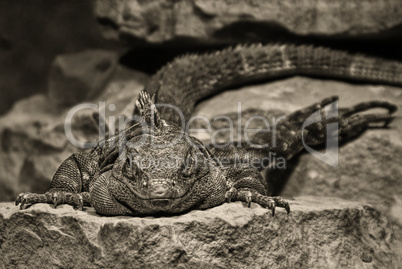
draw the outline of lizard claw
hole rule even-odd
[[[288,215],[290,212],[290,207],[288,203],[286,203],[285,207],[284,207]]]
[[[227,203],[230,203],[233,198],[236,197],[237,192],[236,188],[232,187],[225,193],[225,199]]]
[[[21,210],[26,209],[26,204],[27,200],[25,198],[21,198],[21,203],[20,208]]]
[[[57,207],[60,203],[60,198],[58,193],[56,192],[52,194],[52,199],[54,208],[58,208]]]
[[[267,203],[267,208],[271,209],[272,215],[273,216],[275,216],[275,210],[276,204],[274,200],[273,199],[269,199]]]
[[[24,194],[25,193],[20,193],[17,197],[15,203],[16,207],[17,206],[21,203],[23,198],[22,198]]]
[[[276,211],[276,207],[281,207],[285,209],[288,215],[290,212],[290,207],[288,202],[283,198],[279,196],[274,197],[262,196],[262,195],[257,198],[257,203],[269,209],[271,209],[272,215],[273,216],[275,215]]]
[[[285,209],[288,215],[290,212],[290,207],[288,201],[283,198],[279,196],[273,198],[275,201],[276,206],[281,207]]]
[[[246,196],[246,201],[249,209],[251,207],[252,197],[252,193],[249,191],[247,191]]]
[[[83,201],[83,197],[81,195],[77,193],[77,194],[72,195],[72,201],[74,208],[74,209],[78,210],[83,211],[84,202]]]

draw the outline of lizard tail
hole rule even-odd
[[[196,103],[201,99],[219,92],[226,88],[240,85],[249,82],[286,76],[301,75],[349,80],[396,85],[402,85],[402,62],[393,61],[359,54],[353,54],[343,51],[308,45],[294,45],[278,44],[276,45],[263,45],[239,46],[208,54],[194,55],[187,55],[177,58],[156,73],[144,90],[151,95],[156,94],[156,102],[160,104],[168,104],[176,106],[182,111],[183,115],[166,107],[159,107],[160,113],[164,119],[180,123],[182,115],[186,120],[190,117]]]

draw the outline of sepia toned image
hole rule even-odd
[[[19,268],[402,268],[402,0],[300,0],[20,0],[0,0],[0,269]]]

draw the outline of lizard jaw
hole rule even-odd
[[[182,192],[175,191],[175,189],[171,183],[169,179],[155,179],[148,181],[148,185],[146,193],[137,189],[132,185],[126,177],[119,178],[122,183],[127,186],[130,191],[138,198],[145,201],[160,200],[164,200],[171,201],[183,197],[188,191]]]
[[[173,192],[173,186],[165,179],[154,179],[149,181],[148,194],[149,199],[158,199],[156,200],[167,198],[172,198],[174,197]]]
[[[169,206],[171,202],[171,199],[151,199],[147,201],[152,204],[155,208],[165,208]]]

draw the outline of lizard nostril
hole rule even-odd
[[[168,184],[164,183],[155,183],[153,184],[152,184],[149,190],[149,193],[152,198],[159,197],[165,197],[170,193],[170,189]]]
[[[166,192],[166,189],[160,188],[155,188],[151,191],[153,191],[153,193],[162,195],[163,194]]]

